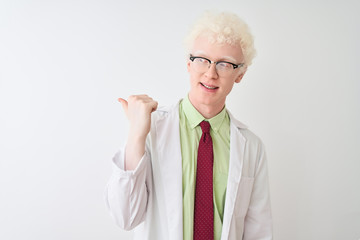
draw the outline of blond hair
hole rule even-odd
[[[192,27],[184,42],[187,53],[190,54],[191,49],[195,40],[201,35],[205,35],[210,43],[228,44],[235,46],[240,46],[242,50],[244,57],[245,65],[250,66],[254,57],[255,57],[256,53],[254,46],[254,39],[247,24],[243,20],[233,13],[225,12],[218,13],[207,11],[198,19]]]

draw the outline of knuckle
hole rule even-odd
[[[132,95],[129,97],[129,101],[134,102],[132,103],[137,102],[141,101],[141,96],[137,95]]]

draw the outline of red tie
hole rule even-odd
[[[213,195],[213,148],[212,139],[210,133],[210,125],[208,121],[203,121],[199,124],[203,132],[200,140],[198,150],[197,166],[196,179],[195,200],[194,213],[194,240],[213,240],[214,238]]]

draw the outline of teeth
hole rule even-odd
[[[203,86],[209,89],[216,89],[218,87],[211,87],[206,85],[202,83]]]

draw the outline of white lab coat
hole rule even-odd
[[[134,239],[141,240],[183,240],[182,193],[182,165],[179,126],[179,104],[176,105],[168,108],[160,108],[152,114],[151,130],[148,136],[145,153],[136,169],[132,171],[124,171],[124,150],[119,151],[113,159],[114,165],[114,171],[105,191],[105,198],[108,207],[117,224],[126,231],[134,228]],[[238,239],[251,240],[272,239],[272,220],[271,216],[266,158],[263,144],[258,137],[248,130],[246,126],[238,121],[229,113],[230,119],[230,154],[228,178],[221,240],[229,239],[233,240]]]

